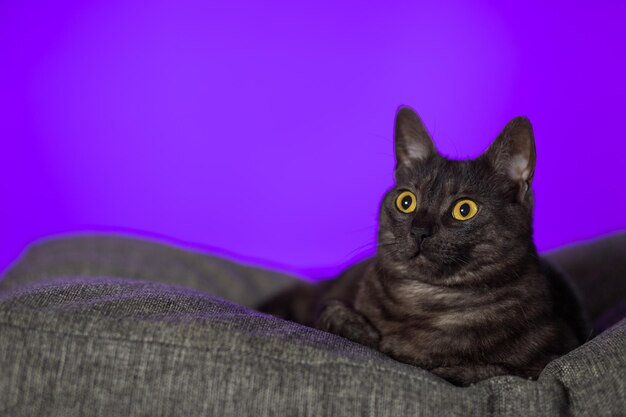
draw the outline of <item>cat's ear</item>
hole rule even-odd
[[[414,110],[405,106],[401,106],[396,113],[394,138],[395,144],[396,168],[403,166],[409,167],[421,162],[425,161],[435,155],[436,151],[431,138],[419,117]]]
[[[524,117],[516,117],[509,122],[495,140],[485,153],[487,157],[492,163],[495,169],[507,175],[520,186],[520,190],[519,198],[523,200],[531,186],[536,162],[536,154],[534,136],[532,126],[529,120]]]

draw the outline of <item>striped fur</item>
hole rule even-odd
[[[383,198],[380,209],[378,247],[375,257],[353,266],[336,279],[313,286],[304,285],[269,302],[262,310],[341,335],[357,342],[376,348],[394,358],[429,370],[456,384],[465,385],[496,375],[508,374],[535,379],[550,360],[574,348],[588,337],[586,322],[576,295],[554,268],[539,261],[532,237],[532,193],[530,187],[534,171],[535,149],[532,129],[526,119],[518,118],[509,123],[484,154],[473,160],[451,160],[438,154],[428,134],[416,114],[408,108],[401,108],[396,118],[396,184]],[[462,198],[470,198],[479,204],[479,214],[467,221],[457,221],[450,215],[454,203]],[[406,189],[416,195],[417,207],[413,213],[402,213],[395,206],[396,197]],[[415,230],[429,230],[429,236],[422,240],[415,238]]]

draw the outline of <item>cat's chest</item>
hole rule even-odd
[[[405,281],[389,284],[374,279],[362,283],[357,295],[355,305],[357,309],[365,312],[371,319],[392,324],[396,322],[405,324],[410,322],[414,325],[435,326],[439,322],[449,322],[462,313],[467,313],[480,304],[481,295],[466,289],[454,289],[435,286],[418,281]]]
[[[379,285],[367,285],[357,294],[355,308],[367,317],[381,335],[380,350],[404,361],[426,367],[436,364],[461,358],[478,351],[483,343],[492,343],[506,336],[501,330],[503,321],[514,320],[517,301],[511,298],[495,296],[468,289],[453,289],[437,287],[426,284],[409,282],[402,284],[398,284],[390,288]]]

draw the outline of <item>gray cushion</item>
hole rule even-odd
[[[5,273],[4,279],[0,279],[0,291],[55,277],[116,277],[163,282],[195,289],[220,296],[246,306],[254,306],[264,299],[294,283],[294,277],[265,269],[247,266],[226,259],[155,242],[128,237],[112,235],[83,236],[79,235],[71,237],[46,239],[31,246],[17,263]]]
[[[0,289],[0,416],[52,416],[117,415],[140,416],[193,415],[317,416],[336,415],[412,416],[417,415],[579,415],[583,416],[620,415],[626,402],[626,321],[622,321],[581,347],[548,365],[537,382],[513,377],[496,377],[467,388],[455,387],[424,370],[396,362],[382,354],[333,335],[262,314],[243,306],[252,306],[294,282],[290,277],[232,263],[218,258],[133,239],[106,236],[73,238],[46,242],[34,247],[6,276]]]
[[[559,265],[572,279],[583,296],[582,301],[592,318],[597,318],[608,309],[626,298],[626,233],[617,233],[582,244],[571,245],[549,253],[545,255],[550,261]]]

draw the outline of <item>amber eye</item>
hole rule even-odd
[[[468,220],[475,216],[478,212],[478,208],[477,204],[473,201],[469,199],[462,199],[457,202],[454,207],[452,211],[452,216],[457,220],[463,221]]]
[[[396,206],[398,210],[404,213],[410,213],[415,211],[416,207],[416,198],[414,194],[409,191],[405,191],[400,193],[396,199]]]

